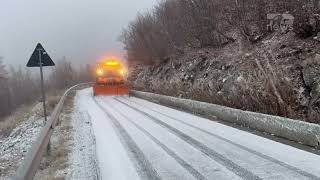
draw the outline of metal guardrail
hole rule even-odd
[[[74,86],[68,89],[61,98],[59,102],[51,114],[50,119],[48,120],[43,128],[40,133],[34,144],[29,150],[24,160],[17,170],[16,175],[11,179],[16,180],[32,180],[39,166],[43,155],[47,148],[50,141],[50,139],[56,126],[61,112],[63,108],[63,106],[67,97],[74,89],[79,88],[86,86],[92,85],[93,83],[89,82],[91,83],[82,83]]]
[[[185,111],[194,113],[208,117],[215,117],[220,120],[245,126],[257,131],[264,132],[275,135],[275,136],[284,138],[295,142],[313,147],[316,149],[320,149],[320,125],[309,123],[302,121],[290,119],[288,118],[253,112],[236,109],[214,104],[207,103],[189,99],[185,99],[169,96],[145,92],[131,90],[130,92],[132,96],[134,96],[151,101],[152,102],[184,110]]]

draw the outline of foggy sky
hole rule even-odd
[[[84,63],[93,62],[106,55],[113,55],[122,56],[124,53],[122,45],[117,39],[121,32],[122,28],[126,27],[128,23],[134,19],[138,12],[144,12],[151,9],[156,3],[156,0],[0,0],[0,56],[3,56],[6,64],[20,65],[24,66],[28,60],[37,43],[40,41],[54,61],[64,56],[74,62]]]

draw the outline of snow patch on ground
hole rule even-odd
[[[79,99],[78,92],[75,99],[75,109],[73,114],[73,118],[72,125],[74,129],[74,135],[73,146],[71,156],[69,160],[70,165],[70,169],[66,179],[73,180],[89,180],[100,179],[99,170],[96,155],[96,143],[95,138],[93,134],[92,125],[91,119],[87,112],[80,108],[79,103],[78,104]]]
[[[33,109],[30,117],[19,125],[11,132],[9,136],[4,138],[0,139],[0,179],[7,179],[13,175],[14,175],[17,169],[25,157],[29,149],[38,136],[39,133],[44,124],[44,120],[40,117],[39,113],[41,110],[41,105],[39,102]]]
[[[100,179],[100,175],[96,155],[96,144],[95,137],[93,134],[91,119],[86,110],[79,106],[79,102],[78,94],[75,98],[75,103],[71,105],[75,108],[65,107],[65,112],[61,113],[59,125],[56,128],[51,138],[50,154],[44,155],[40,169],[35,177],[37,179],[61,179],[59,178],[70,180],[89,180]],[[15,175],[17,169],[26,156],[28,151],[34,143],[44,125],[44,120],[42,116],[42,104],[38,103],[32,110],[31,112],[26,112],[27,115],[10,134],[8,137],[0,137],[0,180],[5,180]],[[62,159],[66,156],[67,158],[67,163]],[[66,121],[71,118],[71,124]],[[61,154],[62,153],[67,153],[67,155]],[[71,114],[68,113],[69,110]]]

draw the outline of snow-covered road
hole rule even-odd
[[[292,180],[315,179],[320,179],[320,156],[307,152],[246,132],[209,120],[133,97],[92,97],[92,89],[86,89],[78,92],[78,104],[91,120],[96,140],[96,148],[101,179],[115,180],[158,179],[179,179],[183,180],[200,179],[216,180],[243,179],[288,179]]]

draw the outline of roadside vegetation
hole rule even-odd
[[[134,89],[199,100],[245,110],[277,115],[319,123],[320,119],[320,25],[320,0],[224,0],[163,0],[148,13],[140,14],[124,30],[120,39],[125,45],[130,66],[130,80]],[[294,19],[291,27],[285,24],[282,20],[283,15],[291,15]],[[271,21],[268,15],[280,14],[271,22],[280,26],[279,31],[270,25]]]
[[[72,121],[72,116],[74,108],[74,99],[75,93],[73,93],[68,96],[66,101],[65,106],[61,114],[60,120],[51,138],[50,143],[50,147],[47,151],[42,160],[38,171],[37,172],[34,179],[37,180],[47,179],[50,180],[60,180],[67,179],[66,176],[71,173],[69,172],[70,166],[70,156],[72,149],[74,145],[73,143],[74,139],[73,135],[74,131]]]
[[[20,108],[26,110],[28,106],[33,106],[41,101],[40,86],[40,79],[37,71],[35,72],[25,68],[19,67],[18,68],[5,66],[0,59],[0,130],[0,137],[9,135],[12,129],[13,129],[22,121],[28,118],[22,118],[21,111],[20,109],[18,115],[15,111]],[[45,71],[49,74],[45,81],[45,87],[47,94],[47,104],[49,112],[50,113],[58,102],[64,90],[73,85],[83,82],[87,82],[91,80],[91,69],[89,65],[81,67],[76,67],[67,60],[63,59],[57,62],[55,67],[51,68],[51,71]],[[28,115],[28,112],[24,113]]]
[[[267,14],[286,13],[293,15],[295,19],[293,30],[301,37],[309,37],[316,34],[320,29],[320,9],[319,0],[252,0],[226,0],[222,1],[218,0],[165,0],[160,3],[150,12],[144,14],[140,14],[123,32],[121,39],[124,43],[128,53],[129,61],[150,64],[164,62],[171,54],[183,53],[195,48],[217,47],[218,48],[235,41],[239,41],[241,50],[247,49],[249,46],[258,41],[271,32],[268,23]]]

